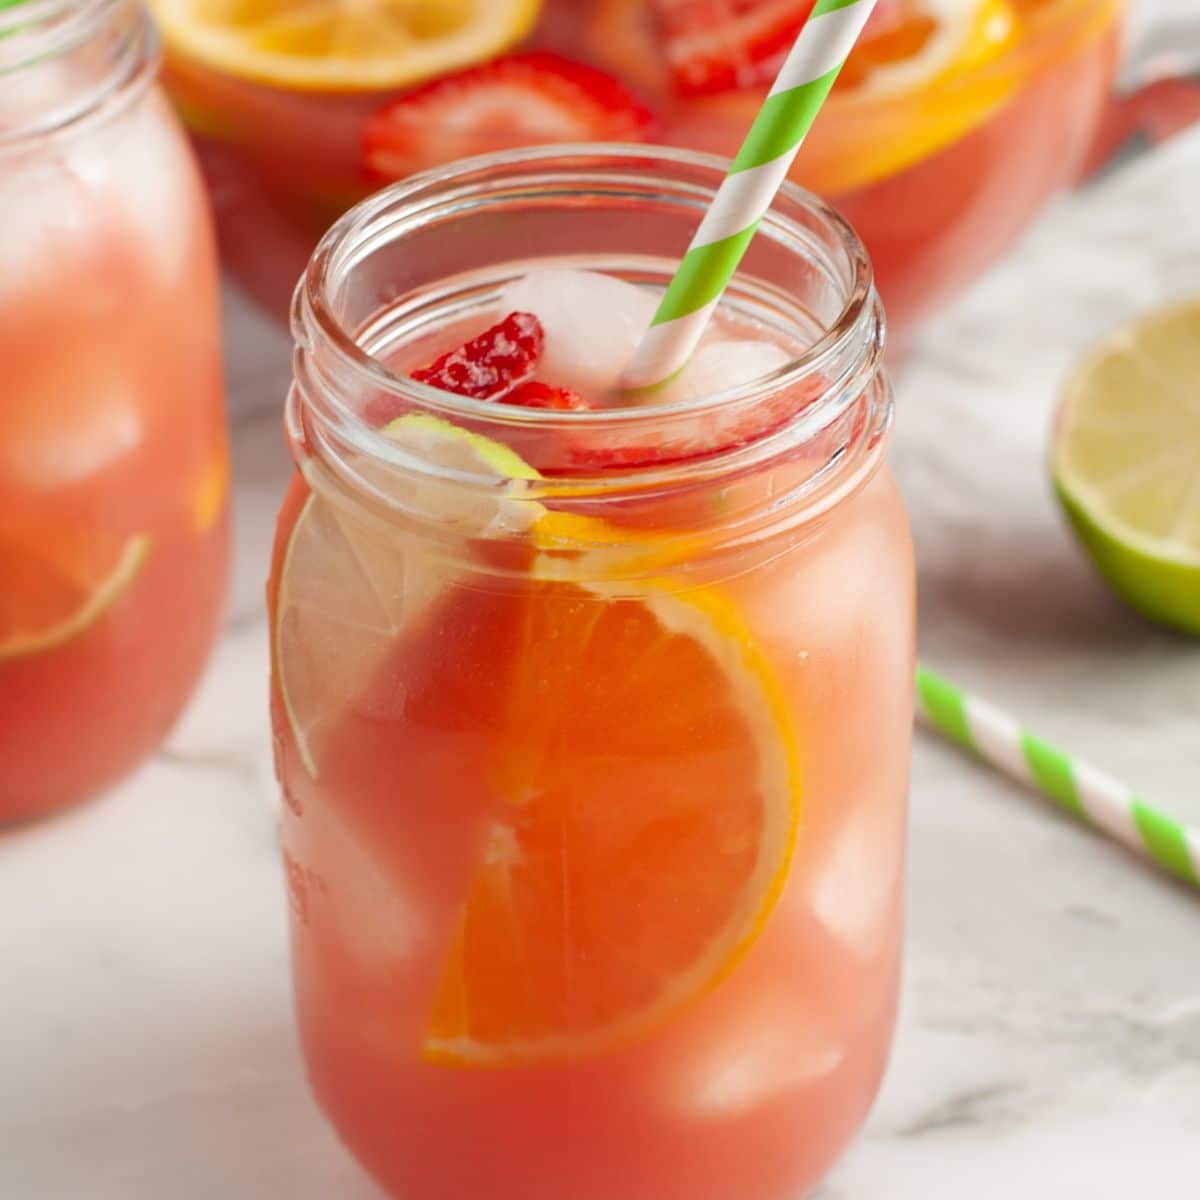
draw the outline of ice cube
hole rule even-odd
[[[899,906],[899,876],[902,860],[901,847],[904,835],[904,810],[890,790],[882,787],[878,793],[863,796],[835,837],[830,851],[819,866],[813,894],[813,909],[827,929],[860,958],[875,958],[887,943]]]
[[[83,481],[136,450],[144,439],[143,416],[135,379],[114,350],[85,344],[53,360],[40,360],[27,369],[24,362],[9,364],[17,370],[15,389],[22,402],[5,415],[0,446],[0,474],[33,491],[49,491]]]
[[[524,311],[537,315],[546,333],[544,357],[538,371],[539,377],[555,385],[573,389],[588,397],[599,398],[615,389],[625,367],[653,318],[658,302],[653,292],[619,279],[596,272],[564,268],[536,269],[508,287],[502,301],[505,312]]]
[[[106,129],[89,138],[72,140],[67,151],[67,163],[95,195],[97,205],[109,205],[125,232],[150,258],[164,281],[178,280],[195,246],[199,188],[196,170],[173,116],[162,99],[151,93]]]
[[[779,370],[792,358],[782,347],[768,341],[743,340],[716,340],[700,347],[680,374],[654,396],[661,403],[676,403],[716,394],[748,383]]]
[[[0,300],[26,305],[31,295],[43,289],[62,287],[75,276],[90,247],[91,199],[81,181],[53,156],[24,157],[8,164],[0,174]]]
[[[760,1106],[818,1083],[834,1073],[845,1059],[845,1049],[831,1020],[804,999],[812,992],[796,981],[762,981],[721,1021],[710,1037],[689,1041],[687,1053],[680,1056],[669,1078],[669,1103],[689,1115],[720,1118],[750,1112]]]

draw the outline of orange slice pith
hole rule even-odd
[[[784,699],[729,604],[712,591],[673,594],[664,584],[633,600],[568,584],[542,584],[527,602],[524,629],[497,723],[492,789],[498,800],[444,968],[424,1049],[427,1060],[471,1067],[566,1059],[602,1053],[644,1033],[713,986],[735,966],[766,920],[786,879],[799,804],[799,768]]]
[[[136,577],[149,549],[149,538],[141,534],[122,540],[98,536],[92,531],[71,527],[49,529],[25,526],[18,528],[0,528],[0,564],[4,564],[0,593],[0,662],[30,656],[61,645],[87,629],[117,601]]]

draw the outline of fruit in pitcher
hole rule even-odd
[[[363,137],[364,159],[368,171],[379,179],[400,178],[415,171],[453,159],[537,143],[588,141],[645,141],[654,127],[651,111],[619,80],[604,72],[547,52],[533,52],[511,56],[441,79],[391,101],[369,119]]]
[[[537,0],[492,0],[464,5],[453,0],[424,0],[416,4],[363,3],[359,0],[242,0],[237,4],[214,0],[153,0],[151,7],[169,48],[218,72],[281,87],[318,91],[358,91],[408,86],[483,61],[520,41],[530,30],[541,8]]]

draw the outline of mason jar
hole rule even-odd
[[[811,1188],[862,1124],[884,1069],[897,1004],[914,643],[913,561],[907,517],[886,464],[893,400],[882,368],[883,320],[867,258],[850,227],[819,199],[789,184],[765,221],[718,315],[789,348],[782,365],[759,379],[675,402],[579,411],[534,410],[454,395],[415,381],[407,371],[503,314],[502,290],[535,267],[588,268],[655,290],[667,282],[725,171],[723,160],[674,149],[539,148],[464,162],[396,185],[350,211],[323,239],[294,296],[295,374],[285,421],[297,472],[280,514],[271,583],[272,698],[299,1033],[317,1098],[347,1145],[390,1194],[412,1200],[484,1194],[495,1200],[773,1200]]]
[[[228,569],[227,456],[215,252],[206,200],[186,139],[155,84],[159,48],[145,14],[133,0],[30,0],[0,10],[0,512],[0,822],[31,816],[89,797],[119,779],[155,748],[174,721],[200,674],[217,631]]]

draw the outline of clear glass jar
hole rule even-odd
[[[317,1097],[347,1144],[390,1193],[408,1198],[765,1200],[806,1192],[862,1123],[884,1068],[897,1000],[914,638],[913,558],[904,508],[883,461],[893,406],[882,368],[883,322],[866,257],[849,227],[820,201],[790,185],[764,224],[726,306],[798,348],[786,367],[736,390],[664,407],[553,414],[465,399],[418,384],[390,364],[418,360],[450,330],[491,324],[500,287],[535,263],[594,267],[651,286],[664,284],[722,176],[722,161],[688,152],[621,147],[537,149],[472,161],[395,186],[353,210],[323,240],[295,296],[296,373],[286,418],[297,474],[280,516],[272,577],[273,707],[300,1035]]]
[[[156,747],[181,709],[209,653],[218,625],[228,568],[227,469],[215,251],[207,204],[187,142],[155,84],[158,44],[141,7],[130,0],[33,0],[0,11],[0,411],[0,821],[26,817],[92,796],[127,772]]]

